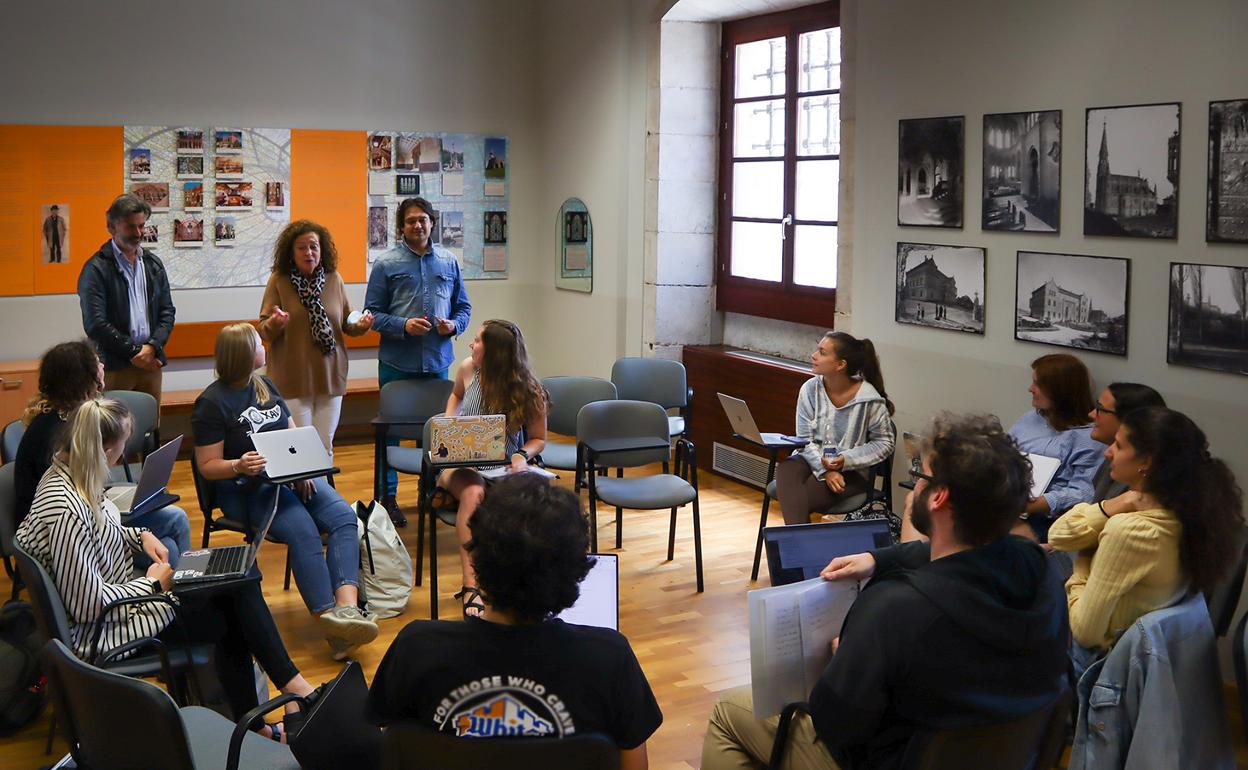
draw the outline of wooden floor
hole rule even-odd
[[[660,770],[697,769],[707,717],[720,692],[750,683],[746,596],[760,502],[759,491],[705,472],[700,477],[706,592],[696,594],[691,520],[686,507],[679,521],[675,561],[666,562],[667,512],[625,511],[624,548],[620,550],[621,630],[629,638],[665,715],[663,724],[649,742],[650,767]],[[306,677],[315,684],[332,677],[340,667],[333,660],[317,626],[305,610],[297,590],[283,591],[281,586],[285,549],[269,545],[260,552],[265,594],[291,655]],[[338,446],[334,462],[345,471],[338,478],[338,489],[349,502],[372,497],[372,445]],[[42,752],[48,721],[46,716],[13,737],[0,739],[0,770],[39,768],[53,761]],[[370,679],[391,640],[410,620],[428,617],[428,583],[414,590],[407,614],[381,622],[381,636],[358,657]],[[458,563],[452,531],[445,527],[439,531],[441,592],[439,607],[444,617],[457,617]],[[190,517],[196,543],[203,525],[190,477],[189,462],[178,462],[171,483],[171,491],[182,496],[181,504]],[[600,546],[607,553],[614,537],[614,509],[600,508]],[[415,510],[415,478],[401,477],[399,501],[411,515]],[[1234,713],[1234,727],[1240,768],[1248,755]],[[400,533],[415,556],[415,519]],[[212,544],[228,544],[238,537],[225,533],[214,534]],[[9,584],[0,574],[0,596],[8,596]],[[63,755],[67,747],[58,741],[52,756]],[[773,523],[781,523],[777,505],[773,507]],[[557,483],[571,487],[570,475]]]

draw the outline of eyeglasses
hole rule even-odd
[[[923,479],[931,483],[935,483],[935,480],[933,476],[912,467],[909,471],[910,476],[916,479]]]
[[[1106,408],[1098,402],[1094,405],[1094,410],[1099,414],[1106,414],[1116,416],[1117,412],[1113,410]]]

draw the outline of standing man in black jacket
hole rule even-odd
[[[162,368],[167,362],[164,347],[173,329],[175,317],[168,278],[163,264],[156,255],[142,248],[141,239],[144,226],[151,213],[151,207],[136,195],[124,194],[114,200],[107,212],[107,227],[112,236],[84,265],[77,286],[85,333],[94,343],[104,364],[106,389],[134,390],[149,393],[159,402],[161,396]]]
[[[926,433],[922,471],[915,471],[911,521],[930,539],[833,560],[823,572],[825,580],[870,579],[845,620],[831,660],[809,697],[811,717],[797,717],[789,737],[786,768],[894,769],[899,767],[907,745],[916,732],[1001,723],[1049,706],[1067,686],[1069,624],[1063,586],[1037,543],[1008,534],[1030,492],[1030,465],[995,417],[940,415]],[[716,705],[706,736],[701,767],[705,770],[761,768],[770,754],[778,720],[755,721],[748,689],[732,692]]]

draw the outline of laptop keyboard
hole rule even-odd
[[[219,547],[212,551],[205,571],[205,575],[220,575],[241,572],[245,564],[250,546],[240,546]]]

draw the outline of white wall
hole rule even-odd
[[[504,134],[511,138],[509,281],[469,281],[474,322],[493,317],[523,318],[522,291],[552,282],[549,268],[537,260],[538,224],[546,231],[558,205],[539,207],[541,136],[537,131],[536,3],[526,0],[357,0],[351,3],[224,0],[208,5],[105,3],[69,0],[53,4],[6,4],[0,38],[0,122],[40,124],[212,124],[343,129],[422,129]],[[75,296],[0,298],[0,328],[24,330],[0,342],[0,358],[34,358],[56,342],[82,334]],[[263,287],[235,289],[185,290],[173,293],[179,322],[249,318],[257,314]],[[165,375],[166,389],[199,387],[210,381],[210,361],[175,361]],[[352,375],[365,377],[375,372],[375,352],[353,354]],[[363,284],[349,288],[354,303],[363,303]],[[99,233],[89,235],[104,242],[103,212],[99,212]],[[456,345],[466,355],[467,334]]]

